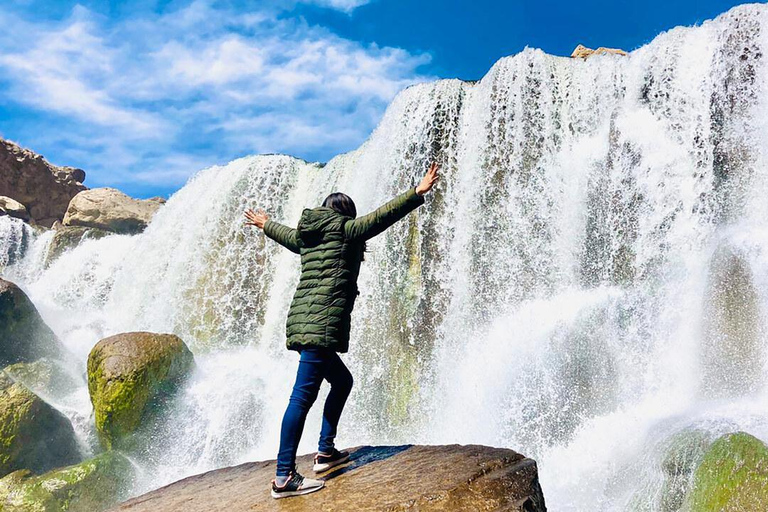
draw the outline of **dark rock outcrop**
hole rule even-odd
[[[181,339],[174,335],[143,332],[133,332],[115,335],[99,341],[90,352],[88,360],[88,386],[95,413],[96,427],[102,444],[108,449],[113,447],[130,448],[135,444],[132,435],[156,409],[157,401],[175,391],[179,384],[190,372],[194,365],[193,355]]]
[[[46,227],[52,226],[55,221],[63,218],[71,199],[78,193],[86,188],[82,183],[85,178],[85,172],[80,169],[52,165],[41,156],[4,139],[0,139],[0,196],[6,196],[24,205],[31,220]]]
[[[0,480],[0,511],[9,512],[99,512],[117,503],[132,480],[133,470],[130,460],[117,452],[110,451],[78,464],[54,470],[37,477],[27,470],[17,471]]]
[[[15,284],[0,278],[0,366],[21,362],[31,362],[43,357],[60,358],[64,355],[65,351],[55,335],[45,323],[34,305],[23,291]]]
[[[0,477],[22,468],[38,473],[43,472],[55,467],[75,463],[81,461],[73,427],[67,418],[20,383],[15,381],[4,372],[0,372]]]
[[[406,510],[459,512],[484,510],[541,512],[546,510],[535,462],[511,450],[481,446],[452,446],[437,446],[360,447],[353,449],[350,462],[325,474],[326,488],[310,495],[281,500],[271,499],[268,482],[274,477],[275,461],[256,462],[214,471],[185,479],[129,501],[114,509],[126,512],[154,512],[271,511],[295,512],[312,511],[402,511]],[[300,473],[310,474],[311,456],[302,456],[298,461]]]
[[[98,188],[81,192],[72,199],[67,209],[63,222],[64,226],[76,226],[99,229],[115,233],[126,234],[135,234],[144,230],[156,212],[166,201],[162,198],[154,198],[143,200],[132,198],[116,189],[110,188]]]

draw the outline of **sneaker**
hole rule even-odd
[[[313,472],[318,473],[323,472],[348,461],[350,456],[349,452],[343,451],[338,451],[335,447],[330,455],[319,453],[315,456],[314,461]]]
[[[278,487],[273,479],[272,484],[271,496],[275,499],[303,495],[318,491],[324,487],[324,481],[305,478],[297,472],[293,472],[289,480],[282,487]]]

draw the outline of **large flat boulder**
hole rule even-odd
[[[72,464],[81,460],[73,427],[67,418],[19,382],[15,382],[6,372],[0,372],[0,477],[17,470],[26,469],[37,473],[46,471],[58,466]]]
[[[160,412],[164,398],[175,392],[181,382],[188,376],[194,365],[193,355],[181,339],[175,335],[144,332],[134,332],[115,335],[99,341],[90,352],[87,365],[89,391],[95,414],[96,428],[104,448],[131,448],[135,446],[134,434],[144,422],[151,420],[153,415]]]
[[[52,165],[41,156],[4,139],[0,139],[0,195],[12,198],[26,207],[30,219],[36,223],[48,227],[52,226],[55,221],[63,218],[70,201],[78,192],[87,189],[82,183],[85,178],[85,172],[80,169]]]
[[[127,234],[139,233],[144,230],[158,209],[164,204],[165,200],[161,198],[154,198],[143,200],[133,198],[113,188],[98,188],[81,192],[74,197],[69,204],[63,222],[64,226],[76,226],[99,229],[116,233]]]
[[[30,220],[29,213],[25,205],[7,196],[0,196],[0,215],[6,215],[26,221]]]
[[[419,446],[359,447],[352,450],[350,462],[324,475],[327,487],[310,495],[278,500],[270,498],[269,483],[275,472],[275,461],[254,462],[193,476],[126,502],[113,510],[128,512],[168,512],[182,510],[186,512],[249,511],[313,512],[318,511],[395,511],[416,510],[424,512],[441,511],[515,511],[538,512],[546,510],[537,472],[536,462],[508,449],[473,446],[450,445],[446,446]],[[311,455],[298,458],[299,472],[311,477]]]
[[[31,362],[43,357],[61,358],[65,352],[58,339],[49,327],[45,323],[34,305],[23,291],[15,284],[0,278],[0,366],[21,362]]]

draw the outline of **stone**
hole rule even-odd
[[[24,469],[38,473],[46,471],[55,467],[75,463],[81,460],[73,427],[67,418],[19,382],[15,382],[8,374],[0,371],[0,477],[14,471]]]
[[[165,200],[161,198],[154,198],[143,200],[132,198],[116,189],[110,188],[98,188],[84,191],[76,195],[69,204],[63,222],[64,226],[77,226],[95,228],[121,234],[135,234],[144,230],[158,209],[164,204]]]
[[[4,196],[0,196],[0,215],[6,215],[26,221],[30,220],[29,212],[25,206],[19,202],[9,197]]]
[[[191,477],[125,502],[112,510],[128,512],[168,512],[182,510],[186,512],[258,510],[262,511],[307,512],[320,510],[355,511],[477,511],[481,510],[541,512],[546,510],[535,461],[508,449],[479,446],[359,446],[351,450],[350,462],[325,474],[326,487],[310,496],[276,500],[270,497],[269,484],[275,473],[275,461],[254,462],[217,470]],[[312,455],[306,455],[297,459],[299,473],[311,475]]]
[[[52,165],[41,156],[4,139],[0,139],[0,196],[7,196],[26,206],[30,220],[49,228],[55,221],[63,218],[70,201],[78,192],[87,189],[82,183],[86,174],[80,169]]]
[[[4,366],[19,362],[30,362],[43,357],[62,358],[66,352],[53,332],[45,323],[34,305],[23,291],[15,284],[0,278],[0,365]]]
[[[79,386],[78,379],[69,372],[62,363],[46,358],[30,363],[18,363],[5,367],[4,372],[17,382],[21,383],[37,395],[44,398],[49,397],[60,399],[68,395]]]
[[[163,400],[173,393],[194,367],[194,357],[180,337],[170,334],[159,334],[144,332],[133,332],[116,335],[100,340],[90,352],[87,365],[89,390],[95,413],[96,427],[102,444],[108,449],[115,447],[130,448],[136,445],[132,434],[160,408]]]
[[[763,511],[768,510],[768,446],[758,439],[744,432],[738,432],[721,436],[708,449],[701,463],[695,471],[692,488],[683,509],[692,512],[703,512],[720,511],[724,512]]]
[[[664,481],[661,488],[659,506],[660,512],[676,512],[681,508],[690,489],[693,474],[712,441],[708,432],[703,430],[688,429],[677,433],[669,439],[666,452],[662,462]]]
[[[600,47],[596,49],[591,49],[579,44],[574,50],[571,55],[571,58],[585,58],[595,55],[605,55],[612,54],[624,56],[629,55],[626,51],[619,49]]]
[[[129,487],[133,477],[133,468],[129,460],[118,452],[110,451],[75,465],[54,470],[39,476],[35,476],[26,470],[17,471],[0,480],[0,511],[9,512],[100,512],[117,503]]]
[[[81,242],[85,240],[102,238],[113,233],[101,229],[76,226],[65,226],[62,224],[58,223],[53,225],[54,234],[48,247],[48,251],[46,255],[46,265],[49,265],[66,251],[75,247]]]

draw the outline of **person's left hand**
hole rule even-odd
[[[254,226],[260,229],[263,229],[268,217],[264,211],[260,209],[255,212],[251,209],[247,209],[244,214],[247,220],[244,225]]]

